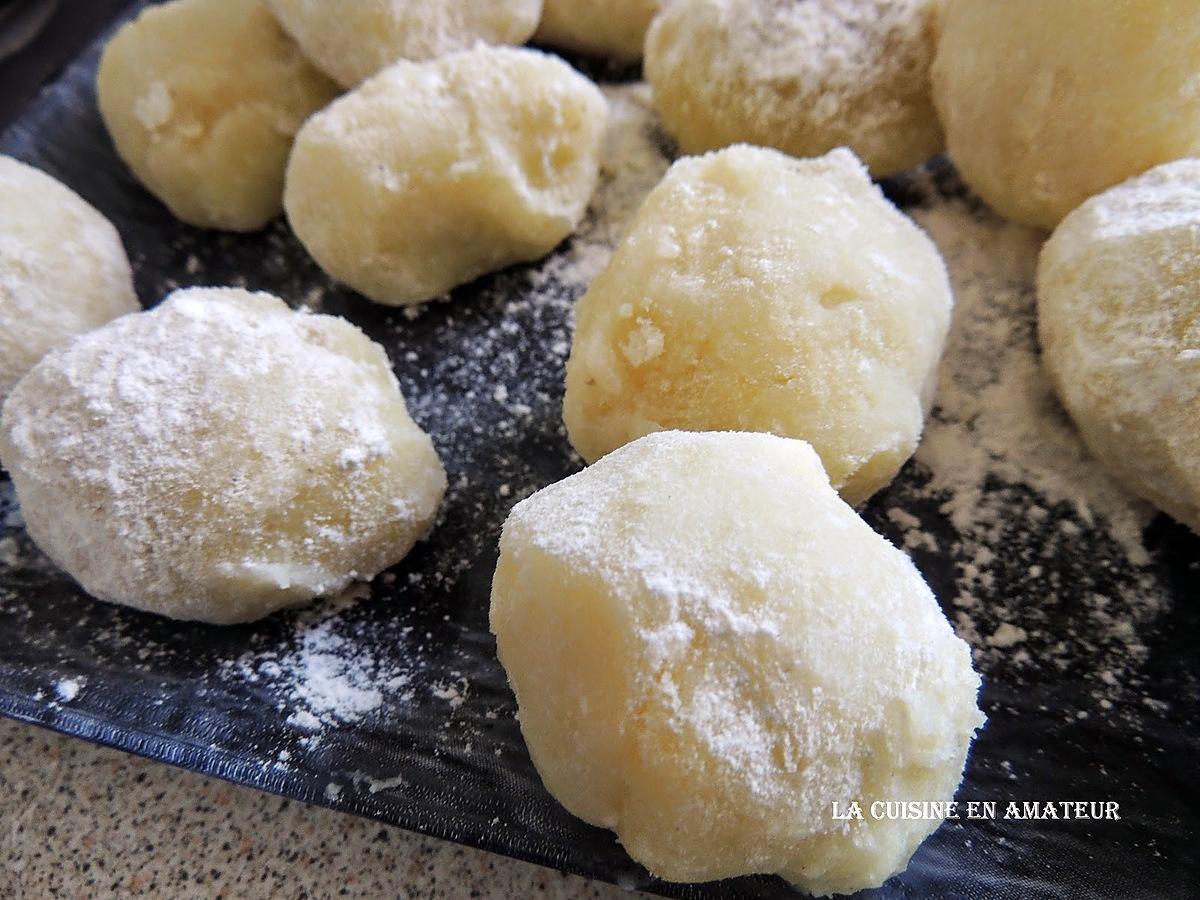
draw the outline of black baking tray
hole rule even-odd
[[[589,827],[565,812],[544,790],[521,741],[515,707],[487,628],[487,604],[500,526],[515,500],[580,468],[560,427],[563,352],[576,288],[521,266],[469,285],[413,317],[372,304],[326,279],[280,221],[255,236],[226,235],[184,227],[139,187],[115,155],[97,113],[93,84],[101,37],[22,107],[0,136],[0,150],[40,167],[74,188],[118,225],[134,263],[139,296],[147,306],[178,285],[231,283],[271,291],[297,304],[321,295],[322,311],[346,316],[388,349],[417,423],[432,434],[452,483],[438,527],[402,564],[371,587],[371,600],[280,614],[253,625],[222,628],[179,623],[92,601],[30,548],[0,472],[0,535],[20,548],[15,565],[0,564],[0,714],[245,785],[541,864],[674,897],[781,897],[795,894],[778,878],[754,877],[701,886],[665,885],[629,859],[610,833]],[[946,823],[922,846],[906,872],[863,896],[929,898],[1200,897],[1200,676],[1196,579],[1200,543],[1183,529],[1160,517],[1146,535],[1153,577],[1168,603],[1140,632],[1148,651],[1125,674],[1136,687],[1102,711],[1092,702],[1087,657],[988,663],[981,702],[990,722],[975,743],[960,797],[973,800],[1107,800],[1121,803],[1117,822],[1030,822],[999,820]],[[288,655],[309,629],[324,624],[383,672],[402,671],[407,680],[368,715],[313,732],[297,719],[267,660]],[[1079,610],[1121,572],[1090,565],[1085,553],[1065,562],[1072,575],[1041,619],[1044,628],[1077,635],[1094,625]],[[919,488],[926,476],[912,464],[863,514],[878,531],[901,537],[885,510],[901,505],[933,530],[952,528]],[[954,597],[963,563],[950,553],[913,552],[939,598]],[[1027,576],[1015,566],[996,565],[990,590],[997,598],[1032,592]],[[963,193],[951,168],[941,163],[932,182],[944,193]],[[900,205],[921,203],[921,193],[900,182],[885,186]],[[994,485],[1007,493],[1015,522],[1026,514],[1019,488]],[[536,276],[538,302],[522,302]]]

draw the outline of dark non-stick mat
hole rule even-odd
[[[780,880],[763,877],[692,887],[657,883],[625,855],[611,834],[586,826],[562,810],[542,787],[521,741],[513,702],[485,623],[499,527],[515,500],[578,469],[560,426],[562,368],[570,334],[570,306],[616,225],[592,221],[592,244],[565,247],[546,265],[519,267],[469,285],[414,315],[378,307],[328,281],[279,221],[257,236],[223,235],[182,226],[138,186],[115,155],[96,111],[93,89],[98,43],[33,100],[0,138],[0,150],[51,172],[104,212],[120,229],[135,265],[139,295],[147,306],[177,285],[231,283],[262,289],[351,319],[387,348],[416,421],[431,433],[450,473],[451,489],[433,537],[364,593],[233,629],[181,624],[91,601],[27,543],[9,484],[0,475],[0,713],[222,778],[562,869],[678,897],[776,897],[792,893]],[[945,823],[922,847],[907,870],[870,897],[1200,897],[1200,776],[1196,574],[1200,545],[1187,531],[1159,517],[1138,542],[1150,556],[1126,553],[1094,510],[1057,501],[991,465],[982,446],[985,477],[969,497],[940,484],[937,467],[918,459],[863,512],[872,525],[912,551],[957,627],[976,647],[989,723],[975,744],[960,799],[998,802],[998,818]],[[987,250],[987,227],[1008,235],[964,192],[947,163],[885,186],[892,198],[913,211],[946,248],[954,221],[982,223],[972,239]],[[1120,821],[1017,820],[1001,816],[1008,801],[1108,800],[1120,804]],[[974,317],[1030,343],[1032,305],[1026,273],[1014,275],[1009,306],[984,316],[976,296]],[[929,438],[983,426],[941,404]],[[955,275],[961,297],[993,282],[977,272]]]

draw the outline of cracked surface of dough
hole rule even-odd
[[[612,259],[577,305],[575,333],[567,368],[564,416],[571,442],[589,462],[644,434],[667,429],[764,431],[803,439],[815,446],[836,488],[852,503],[860,502],[889,482],[917,447],[954,301],[940,254],[927,235],[883,198],[853,154],[843,149],[816,160],[797,160],[773,150],[741,146],[678,161],[644,203]]]
[[[140,181],[182,221],[201,227],[238,231],[256,231],[281,212],[285,168],[294,137],[303,121],[337,94],[336,85],[310,65],[259,0],[178,0],[150,7],[117,31],[102,55],[96,82],[102,116],[119,154]]]
[[[428,300],[486,273],[546,255],[580,223],[597,183],[607,104],[598,87],[559,58],[530,49],[479,47],[430,61],[395,63],[312,118],[300,133],[288,168],[285,204],[292,228],[321,268],[377,302],[396,306]]]

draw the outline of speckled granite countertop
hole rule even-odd
[[[341,814],[243,788],[0,718],[0,896],[7,898],[160,896],[266,898],[380,897],[385,898],[589,898],[623,900],[646,896]]]

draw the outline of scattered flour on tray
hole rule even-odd
[[[85,678],[65,678],[56,683],[54,690],[58,701],[62,703],[69,703],[75,699],[86,682]]]
[[[387,699],[402,701],[411,696],[411,672],[392,661],[380,660],[353,638],[339,632],[340,614],[356,602],[370,597],[369,587],[360,583],[335,600],[317,606],[298,616],[293,626],[294,644],[287,650],[275,649],[249,652],[226,664],[227,673],[251,682],[269,682],[282,701],[281,709],[290,710],[288,722],[304,731],[318,732],[324,728],[356,723],[376,713]]]
[[[913,466],[865,510],[873,525],[895,538],[931,576],[958,632],[971,643],[982,671],[1082,670],[1101,710],[1136,685],[1136,674],[1147,651],[1141,635],[1170,603],[1168,590],[1140,538],[1154,512],[1112,482],[1088,456],[1041,373],[1036,345],[1033,276],[1042,235],[999,220],[967,199],[943,163],[907,177],[908,211],[939,245],[951,274],[958,302],[932,415]],[[570,348],[572,305],[606,263],[637,207],[668,167],[671,147],[651,109],[646,85],[606,86],[612,112],[598,192],[579,233],[541,264],[502,272],[466,304],[426,317],[421,309],[386,314],[384,338],[415,420],[430,431],[450,470],[450,486],[435,533],[440,545],[454,550],[420,567],[384,574],[382,591],[422,593],[454,582],[491,545],[510,506],[544,485],[546,472],[524,455],[527,437],[565,447],[560,421],[562,369]],[[372,633],[360,635],[341,612],[369,593],[361,586],[341,599],[299,614],[287,639],[226,662],[218,678],[266,685],[296,728],[318,741],[322,730],[362,722],[430,683],[419,654],[409,658]],[[0,570],[47,565],[20,530],[20,514],[5,482],[0,497]],[[307,274],[282,230],[264,270],[297,273],[292,302],[317,307],[333,299],[333,284]],[[432,691],[447,704],[447,721],[470,694],[451,671],[437,671]],[[201,275],[201,262],[187,260],[187,273]],[[0,602],[24,602],[0,588]],[[134,634],[121,636],[134,648],[140,639]],[[938,581],[938,566],[951,574]]]

